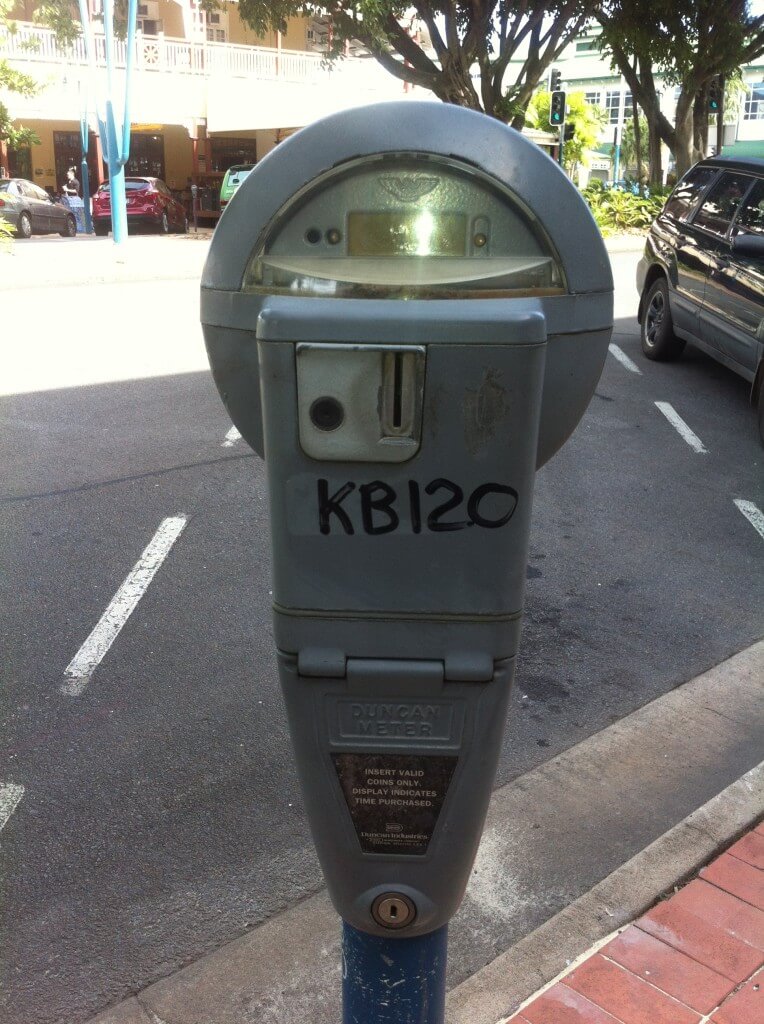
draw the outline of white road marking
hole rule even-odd
[[[745,516],[764,540],[764,513],[753,503],[743,499],[733,499],[735,504],[741,513]]]
[[[157,571],[187,524],[187,516],[179,515],[164,519],[141,556],[112,599],[99,621],[65,670],[66,681],[60,687],[61,693],[70,696],[79,696],[86,688],[94,671],[107,652],[148,587]]]
[[[241,440],[241,435],[236,427],[232,427],[228,432],[222,444],[223,447],[229,447],[234,445],[237,441]]]
[[[618,345],[613,343],[609,344],[609,352],[628,370],[634,373],[641,375],[642,371],[626,354]]]
[[[698,453],[706,453],[709,451],[705,447],[700,439],[683,420],[669,403],[655,401],[655,405],[674,427],[690,447]]]
[[[7,783],[0,786],[0,832],[4,828],[13,813],[21,800],[25,791],[23,786],[17,784]]]

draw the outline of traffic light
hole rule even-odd
[[[720,76],[715,76],[709,84],[708,93],[708,110],[712,113],[719,113],[722,101],[722,92]]]
[[[560,90],[561,86],[561,74],[560,70],[556,68],[552,68],[550,74],[550,80],[549,91],[553,93]]]
[[[566,123],[564,127],[564,141],[569,141],[574,138],[576,130],[575,124],[571,123]]]
[[[566,92],[558,90],[552,92],[550,105],[549,122],[551,126],[559,126],[564,123],[566,106]]]

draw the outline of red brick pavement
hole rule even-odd
[[[699,877],[658,905],[513,1016],[508,1024],[764,1024],[764,823],[753,830],[699,873]]]

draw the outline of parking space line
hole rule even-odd
[[[0,833],[5,826],[21,800],[24,794],[25,790],[23,786],[11,783],[8,783],[0,785]]]
[[[708,453],[708,451],[700,439],[683,420],[669,403],[656,401],[654,404],[668,420],[690,447],[698,453]]]
[[[187,515],[178,515],[164,519],[138,561],[117,591],[96,625],[65,670],[65,680],[59,691],[68,696],[79,696],[86,688],[94,671],[109,649],[151,582],[154,576],[185,527],[187,522]]]
[[[241,435],[236,427],[231,427],[222,443],[222,447],[229,447],[234,445],[237,441],[241,440]]]
[[[628,370],[636,374],[641,375],[642,373],[641,369],[633,362],[619,346],[613,343],[609,343],[609,352]]]
[[[735,498],[734,503],[742,514],[746,517],[751,524],[764,540],[764,513],[752,502],[743,499]]]

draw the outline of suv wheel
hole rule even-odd
[[[652,360],[665,361],[677,358],[682,352],[685,346],[685,341],[674,336],[666,279],[661,277],[653,282],[646,295],[641,326],[641,345],[643,353]]]

